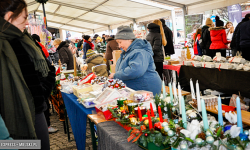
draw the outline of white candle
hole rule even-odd
[[[182,97],[180,84],[178,82],[178,92],[179,102],[179,106],[180,114],[182,114],[181,101],[181,97]]]
[[[195,93],[193,83],[191,78],[190,80],[190,87],[191,91],[192,99],[195,99]]]
[[[197,79],[196,85],[196,89],[197,103],[198,111],[201,112],[202,111],[201,106],[200,96],[200,92],[198,80]]]
[[[174,94],[174,98],[176,101],[178,97],[177,94],[176,86],[176,82],[173,82],[173,86]]]

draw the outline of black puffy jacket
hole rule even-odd
[[[74,69],[73,55],[70,49],[69,48],[69,44],[67,42],[63,41],[64,42],[61,42],[57,49],[59,55],[59,59],[60,59],[62,64],[66,63],[67,65],[67,70],[71,70]]]
[[[206,25],[202,27],[202,31],[201,38],[199,38],[203,41],[200,43],[200,47],[203,49],[206,49],[208,51],[211,44],[211,42],[210,31],[208,29],[210,28]]]
[[[168,45],[164,46],[165,54],[168,55],[175,54],[173,42],[173,34],[171,30],[165,25],[165,22],[163,26],[163,27],[165,35],[167,42],[167,44]]]
[[[250,46],[250,20],[246,21],[242,21],[240,25],[236,26],[238,27],[237,31],[234,32],[235,35],[236,33],[236,41],[235,39],[236,45],[236,49],[239,50],[242,48],[249,48]]]
[[[164,60],[164,56],[162,48],[162,38],[160,32],[160,26],[156,24],[152,23],[151,23],[148,25],[149,33],[146,37],[146,40],[151,44],[154,55],[153,58],[154,58],[154,62],[163,62]]]

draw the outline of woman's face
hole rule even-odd
[[[92,42],[91,36],[88,40],[90,42]]]
[[[122,50],[127,51],[128,47],[132,44],[132,40],[122,40],[118,39],[116,40],[119,46],[119,48],[124,49]]]
[[[230,29],[232,26],[232,24],[230,23],[227,24],[227,29]]]
[[[4,19],[11,23],[11,24],[15,26],[20,30],[23,32],[26,28],[26,25],[29,25],[27,17],[28,17],[28,15],[26,9],[23,9],[23,10],[15,20],[11,20],[10,18],[13,13],[13,12],[10,11],[5,14]]]

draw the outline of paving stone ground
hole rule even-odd
[[[51,126],[60,130],[55,133],[53,133],[49,134],[50,140],[50,149],[53,150],[77,150],[76,144],[75,142],[73,133],[69,122],[69,126],[70,136],[71,141],[69,143],[68,140],[67,134],[64,133],[64,129],[63,122],[61,122],[60,123],[59,118],[56,112],[52,113],[51,113],[50,119],[51,123]],[[89,123],[87,123],[86,141],[86,146],[85,150],[92,150],[91,132],[90,131]]]

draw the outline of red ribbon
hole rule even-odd
[[[194,57],[190,60],[194,60],[195,56],[192,56]]]
[[[194,68],[194,65],[192,61],[191,63]]]
[[[212,60],[217,60],[217,57],[216,57]]]
[[[132,130],[129,137],[127,139],[128,143],[129,142],[133,139],[134,139],[133,142],[133,143],[137,141],[143,133],[144,130],[146,130],[146,128],[143,124],[140,128],[140,130],[134,127],[132,127]],[[138,135],[136,138],[137,133]]]
[[[204,62],[204,69],[206,65]]]
[[[234,59],[234,56],[230,62],[231,64]]]
[[[220,69],[221,65],[220,63],[218,70],[219,69],[220,72],[221,70]]]
[[[183,60],[183,64],[184,66],[184,62]]]

